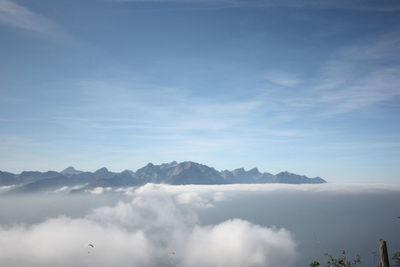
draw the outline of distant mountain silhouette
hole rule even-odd
[[[139,186],[148,183],[160,183],[176,185],[199,184],[248,184],[271,183],[304,184],[315,184],[326,183],[325,180],[319,177],[312,178],[287,172],[281,172],[275,175],[267,172],[262,173],[256,168],[247,171],[243,168],[239,168],[232,171],[226,170],[220,171],[208,166],[190,161],[180,162],[173,161],[173,162],[156,165],[150,163],[135,172],[128,170],[118,173],[111,172],[106,168],[102,168],[94,172],[85,172],[69,167],[60,172],[50,171],[46,172],[30,171],[25,171],[20,174],[15,174],[0,171],[0,186],[14,186],[10,192],[19,193],[49,191],[59,189],[63,187],[80,188],[78,191],[83,191],[92,189],[98,187],[116,187]]]
[[[71,166],[69,167],[68,167],[62,171],[60,173],[67,176],[71,176],[73,175],[82,173],[82,171],[77,170],[73,167]]]
[[[20,183],[19,182],[19,177],[16,175],[12,173],[0,171],[0,186],[7,186]]]

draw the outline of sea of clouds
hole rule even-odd
[[[49,193],[44,195],[0,196],[0,266],[182,266],[195,267],[216,266],[267,267],[278,266],[283,267],[306,266],[314,255],[322,254],[328,245],[333,249],[346,248],[358,254],[369,253],[374,249],[376,238],[386,236],[393,248],[399,236],[398,226],[392,217],[400,211],[396,201],[400,200],[400,185],[336,185],[332,184],[316,185],[198,185],[177,186],[154,184],[148,184],[138,188],[97,188],[83,195]],[[363,230],[365,237],[353,236],[348,233],[358,233],[354,229]],[[366,242],[372,243],[366,247],[358,244]],[[383,214],[388,218],[373,219]],[[347,240],[342,240],[341,236],[347,236]]]

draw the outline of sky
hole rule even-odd
[[[114,171],[135,170],[150,162],[157,163],[192,160],[214,167],[219,170],[257,167],[262,171],[277,173],[284,170],[313,177],[320,176],[331,182],[400,183],[400,1],[246,0],[84,0],[0,0],[0,170],[18,172],[25,170],[61,170],[71,165],[84,170],[95,170],[105,166]]]

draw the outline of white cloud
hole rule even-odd
[[[179,88],[169,88],[149,85],[136,80],[124,81],[82,81],[78,82],[79,89],[78,93],[85,104],[79,108],[87,114],[93,114],[86,118],[71,116],[64,116],[64,122],[81,123],[87,127],[102,129],[134,129],[151,130],[156,132],[183,131],[210,130],[226,130],[247,123],[252,114],[261,108],[263,103],[255,98],[230,101],[229,99],[210,101],[210,99],[203,99],[195,96],[187,90]],[[117,120],[114,115],[119,115]],[[139,120],[137,114],[141,114]]]
[[[182,88],[165,88],[135,79],[125,79],[102,81],[79,81],[77,93],[83,104],[75,109],[69,109],[69,114],[61,114],[55,120],[69,126],[89,128],[99,131],[119,131],[136,130],[131,139],[143,139],[151,143],[168,140],[167,143],[180,146],[178,150],[183,154],[195,151],[219,151],[237,146],[247,147],[259,136],[281,137],[286,139],[294,137],[321,136],[323,132],[308,129],[281,127],[282,123],[310,118],[317,121],[326,118],[379,106],[400,96],[399,62],[398,51],[399,38],[394,35],[384,35],[340,48],[331,59],[326,61],[312,78],[293,73],[273,70],[263,74],[260,79],[269,81],[263,88],[245,98],[206,99],[196,96],[189,90]],[[390,67],[380,64],[389,60],[393,63]],[[78,115],[83,113],[88,114],[85,118]]]
[[[88,183],[80,185],[72,186],[64,186],[53,191],[53,193],[68,193],[72,190],[77,190],[82,188],[88,185],[86,184]],[[105,188],[102,188],[101,192],[102,194],[105,190]]]
[[[0,0],[0,22],[5,24],[23,29],[30,31],[41,33],[54,33],[60,30],[58,28],[54,23],[48,19],[40,15],[35,13],[28,9],[10,0]]]
[[[0,262],[2,266],[119,266],[147,266],[150,261],[150,254],[148,241],[141,230],[128,232],[122,228],[110,225],[104,225],[85,219],[73,219],[61,217],[55,219],[51,219],[39,224],[28,227],[20,227],[16,226],[9,228],[0,228],[0,245],[2,249],[0,253]],[[87,245],[91,243],[96,245],[93,250]]]
[[[81,218],[60,217],[48,219],[40,223],[26,226],[0,227],[0,265],[9,266],[140,266],[225,266],[235,260],[234,266],[253,267],[260,266],[273,267],[278,263],[282,266],[289,266],[296,256],[296,244],[289,232],[283,229],[262,227],[243,220],[231,220],[213,225],[199,225],[195,210],[188,203],[202,202],[203,189],[192,195],[183,191],[186,196],[179,194],[173,196],[168,193],[169,187],[156,187],[149,185],[134,192],[131,201],[118,203],[114,206],[107,206],[98,208]],[[170,250],[175,253],[171,257]],[[93,244],[94,248],[87,246]]]
[[[342,49],[337,53],[337,57],[327,62],[321,72],[317,85],[312,88],[309,92],[310,97],[309,102],[310,105],[326,107],[323,112],[332,115],[339,113],[346,113],[362,109],[390,101],[400,96],[399,77],[399,67],[400,65],[399,50],[400,38],[395,34],[387,34],[380,36],[362,40],[357,43]]]
[[[301,84],[302,82],[302,80],[296,75],[290,73],[278,72],[270,72],[266,74],[266,79],[271,82],[278,85],[288,87],[295,87]]]
[[[306,195],[325,196],[331,194],[339,197],[343,194],[380,194],[400,192],[400,185],[363,185],[357,184],[291,185],[278,184],[268,185],[190,185],[178,186],[154,184],[150,184],[137,188],[126,189],[127,201],[121,201],[114,205],[99,207],[78,218],[60,217],[47,219],[39,223],[27,225],[0,226],[0,266],[60,266],[168,266],[191,267],[208,266],[212,267],[231,266],[251,267],[296,266],[298,243],[288,230],[272,227],[263,227],[242,219],[231,219],[206,225],[200,223],[197,211],[204,208],[213,209],[223,202],[231,199],[275,193],[302,193]],[[87,245],[93,243],[94,249]]]
[[[274,192],[295,192],[318,193],[346,194],[361,193],[379,193],[388,191],[389,192],[400,192],[400,185],[396,184],[370,184],[366,183],[360,184],[342,183],[327,183],[325,184],[302,184],[298,185],[294,184],[240,184],[218,185],[177,185],[155,184],[147,184],[136,189],[132,188],[131,194],[134,194],[140,196],[154,196],[166,194],[173,196],[177,196],[182,194],[195,193],[196,198],[191,198],[203,201],[207,201],[214,204],[213,199],[217,201],[222,201],[229,200],[231,196],[245,193],[250,194],[257,192],[265,193]],[[216,198],[215,194],[219,194]]]
[[[89,193],[97,195],[95,194],[101,194],[111,190],[111,188],[109,187],[97,187],[91,190],[88,190]]]
[[[160,161],[167,161],[171,159],[184,160],[190,154],[193,160],[206,162],[212,153],[214,164],[218,164],[217,153],[228,153],[234,156],[252,153],[258,148],[263,148],[267,157],[274,158],[269,149],[285,150],[288,146],[297,154],[299,146],[319,140],[335,140],[342,130],[334,121],[322,130],[319,124],[327,118],[332,119],[346,114],[377,109],[400,96],[399,85],[398,38],[392,35],[387,35],[347,45],[332,53],[331,59],[321,63],[322,67],[314,72],[313,76],[277,70],[263,70],[256,76],[259,82],[264,82],[263,88],[242,88],[251,92],[244,98],[228,94],[223,98],[201,97],[189,88],[164,87],[137,77],[132,78],[117,73],[113,78],[102,80],[89,80],[79,81],[74,84],[75,92],[71,92],[80,103],[72,108],[58,110],[54,117],[54,123],[60,124],[78,137],[83,130],[93,133],[94,138],[86,144],[77,144],[81,150],[103,152],[109,157],[120,157],[121,153],[130,158],[137,157],[136,162],[157,154]],[[394,64],[390,67],[378,63],[389,60]],[[104,162],[115,162],[114,158],[106,158]],[[110,141],[108,135],[119,136]],[[366,112],[361,116],[370,116]]]
[[[224,222],[215,226],[203,227],[196,227],[189,239],[185,255],[184,266],[193,267],[201,267],[205,266],[214,267],[221,267],[230,266],[234,267],[249,266],[279,266],[284,267],[289,266],[293,266],[293,261],[295,257],[295,251],[296,245],[291,237],[290,233],[282,229],[281,230],[265,228],[255,225],[243,220],[236,219]]]
[[[400,97],[400,76],[399,69],[400,65],[399,46],[400,40],[396,34],[387,34],[362,40],[337,50],[333,57],[325,62],[315,76],[301,81],[290,77],[297,77],[292,74],[278,73],[266,78],[274,83],[290,88],[267,88],[264,93],[270,104],[271,110],[292,120],[303,119],[307,117],[315,119],[322,119],[375,107]],[[293,91],[292,85],[296,91]]]
[[[7,186],[0,186],[0,193],[2,192],[6,192],[16,187],[15,185],[9,185]]]

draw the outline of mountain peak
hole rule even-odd
[[[157,166],[152,163],[149,163],[143,167],[136,170],[136,172],[140,173],[141,172],[146,172],[152,170],[154,170],[156,167]]]
[[[72,166],[70,166],[68,167],[62,171],[60,173],[64,175],[72,175],[82,173],[82,171],[77,170]]]
[[[173,161],[169,163],[164,163],[160,165],[159,164],[160,169],[166,170],[164,169],[170,169],[175,167],[179,165],[176,161]]]
[[[299,184],[304,183],[313,183],[311,184],[320,183],[325,183],[327,182],[323,179],[319,177],[312,178],[308,178],[308,177],[304,175],[300,175],[296,174],[286,171],[276,174],[275,177],[276,177],[281,181],[285,183],[295,183]]]
[[[326,181],[320,177],[310,178],[304,175],[299,175],[285,171],[274,175],[266,172],[261,173],[256,167],[246,171],[244,168],[239,168],[232,171],[218,171],[213,168],[206,165],[190,161],[179,162],[173,161],[172,162],[155,165],[150,163],[135,172],[127,170],[120,172],[111,172],[105,167],[99,169],[94,172],[82,172],[77,170],[71,166],[67,168],[60,173],[52,171],[44,172],[30,171],[26,171],[16,175],[0,171],[0,186],[7,185],[18,185],[19,190],[37,191],[47,189],[52,190],[56,187],[69,186],[69,187],[86,185],[85,188],[88,189],[100,186],[109,187],[134,186],[139,186],[148,183],[157,183],[178,185],[193,184],[251,184],[274,183],[301,184],[313,184],[326,183]]]
[[[179,164],[180,165],[184,166],[184,168],[189,168],[197,164],[198,163],[195,163],[191,161],[185,161]]]
[[[62,171],[76,171],[76,169],[72,166],[70,166],[66,168]]]
[[[99,174],[108,173],[109,172],[107,168],[105,167],[103,167],[99,169],[94,172],[95,174]]]
[[[151,163],[149,163],[145,166],[142,168],[152,168],[156,166],[154,164],[150,162]]]
[[[236,174],[240,174],[245,173],[245,169],[243,168],[236,168],[238,169],[234,169],[232,172],[236,175]]]
[[[257,169],[259,168],[253,168],[247,171],[243,168],[239,168],[234,170],[231,172],[235,175],[239,175],[256,176],[261,175],[261,172]]]
[[[259,175],[262,173],[257,169],[259,168],[253,168],[249,170],[248,173]]]

